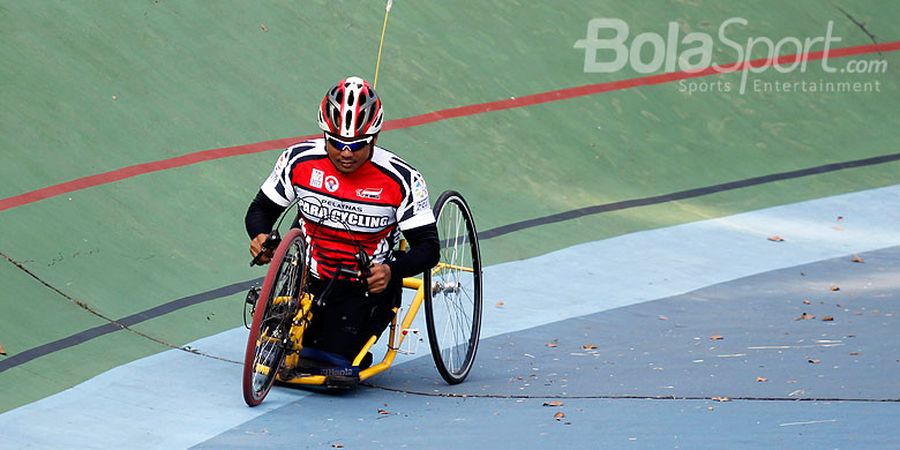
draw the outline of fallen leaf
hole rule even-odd
[[[596,345],[591,343],[592,344],[584,344],[582,345],[582,349],[587,350],[592,350],[597,349],[597,347]]]
[[[722,340],[724,339],[723,336],[719,335],[713,335],[708,337],[710,338],[708,339],[713,340]]]
[[[669,320],[669,318],[667,316],[663,315],[659,315],[658,318],[660,320]]]
[[[261,23],[260,28],[263,32],[267,32],[268,31],[268,27],[264,24],[262,24]]]
[[[773,235],[768,238],[769,241],[776,242],[783,242],[784,240],[783,238],[777,235]]]
[[[7,354],[3,346],[1,344],[0,347],[0,355],[4,356],[8,355]]]
[[[821,361],[818,359],[810,359],[809,358],[808,363],[813,364],[819,364]]]
[[[379,408],[378,411],[377,409],[378,414],[383,415],[387,415],[391,414],[389,410]]]
[[[805,312],[801,314],[801,315],[794,319],[795,321],[802,320],[810,320],[815,319],[815,315],[810,314],[806,312]]]
[[[840,289],[840,287],[836,285],[831,285],[830,290],[833,291],[839,291]]]
[[[711,397],[711,400],[719,402],[729,402],[731,399],[729,397],[723,396],[713,396],[715,397]]]
[[[496,308],[503,308],[505,304],[503,300],[499,300],[495,305]]]
[[[834,320],[833,316],[823,316],[822,321],[832,321]]]
[[[558,411],[553,416],[555,420],[560,421],[564,418],[565,418],[565,413],[561,412],[563,411]]]
[[[546,343],[545,346],[551,348],[555,348],[558,346],[558,342],[557,338]]]
[[[804,299],[803,302],[803,304],[809,305],[811,303],[808,299]]]
[[[757,376],[756,378],[756,382],[768,382],[768,379],[764,377],[760,376]]]
[[[864,263],[864,259],[857,255],[853,255],[851,259],[852,262],[857,263]]]
[[[545,402],[544,401],[543,406],[548,407],[559,407],[564,405],[565,404],[561,401],[554,400],[554,401]]]

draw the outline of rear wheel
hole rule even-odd
[[[439,196],[434,208],[440,244],[440,261],[432,271],[424,273],[426,323],[431,351],[437,370],[448,384],[458,384],[466,378],[474,362],[480,334],[482,306],[482,268],[476,228],[470,209],[462,196],[454,191],[446,191]]]
[[[284,238],[276,250],[272,259],[253,313],[253,318],[246,348],[242,383],[245,402],[250,406],[256,406],[262,402],[272,387],[286,350],[290,345],[290,331],[292,320],[299,305],[299,300],[306,289],[307,275],[305,240],[299,229],[292,229]]]

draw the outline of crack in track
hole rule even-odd
[[[474,394],[439,392],[426,392],[386,387],[364,382],[362,386],[386,391],[426,397],[461,398],[510,399],[537,399],[606,400],[701,400],[718,402],[749,401],[788,402],[847,402],[870,403],[900,403],[900,398],[886,399],[856,398],[823,397],[819,398],[813,397],[765,397],[743,396],[728,397],[724,396],[713,397],[691,396],[679,396],[675,395],[667,396],[637,395],[565,395],[553,394],[541,395],[507,394]]]
[[[22,263],[16,260],[1,251],[0,256],[1,256],[16,267],[41,284],[65,299],[74,305],[118,328],[132,333],[136,335],[157,343],[163,346],[201,356],[233,363],[236,362],[217,356],[201,352],[188,346],[179,346],[137,330],[130,327],[97,311],[86,302],[80,300],[64,292],[43,279],[29,269]]]
[[[837,9],[843,14],[854,24],[858,27],[869,37],[873,44],[878,45],[875,35],[870,32],[866,27],[866,25],[856,19],[844,9],[837,5],[832,5]],[[883,53],[878,49],[879,58],[883,59]]]

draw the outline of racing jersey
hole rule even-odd
[[[311,271],[316,277],[333,278],[337,276],[338,266],[358,271],[355,255],[361,247],[377,263],[385,263],[400,238],[399,232],[435,223],[435,219],[430,206],[426,184],[420,173],[398,156],[383,148],[374,145],[371,158],[354,172],[347,174],[339,172],[327,156],[324,138],[299,143],[289,148],[280,155],[271,174],[261,186],[261,191],[276,204],[285,207],[298,199],[299,211],[298,221],[307,238],[311,257]]]

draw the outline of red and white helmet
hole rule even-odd
[[[380,99],[368,82],[361,78],[353,76],[340,81],[326,93],[319,108],[318,125],[324,131],[333,135],[348,138],[353,138],[368,135],[374,135],[380,131],[383,123],[383,111]]]

